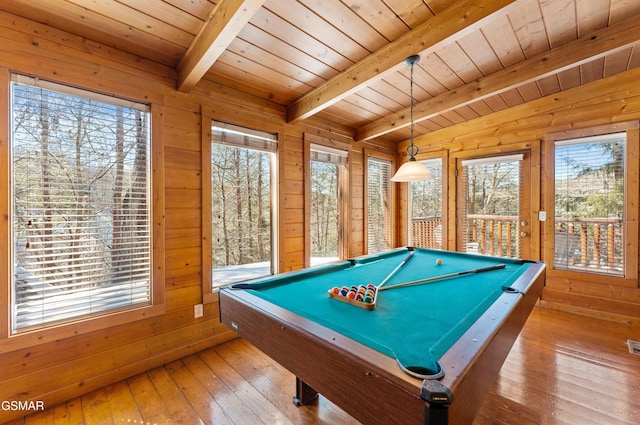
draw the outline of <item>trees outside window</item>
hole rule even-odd
[[[274,274],[273,257],[272,194],[273,167],[275,160],[275,150],[277,146],[275,136],[214,121],[212,132],[211,162],[212,250],[213,286]]]
[[[310,173],[310,202],[310,235],[311,265],[329,261],[336,260],[342,256],[344,240],[344,181],[347,152],[313,144],[311,148]]]
[[[15,75],[11,88],[12,110],[12,207],[13,245],[12,323],[14,331],[56,323],[107,311],[151,303],[150,165],[149,111],[147,106]]]
[[[443,200],[442,185],[442,159],[434,159],[432,160],[423,161],[434,177],[433,179],[422,181],[410,182],[410,210],[411,218],[409,225],[410,245],[417,247],[438,249],[442,249],[443,245],[442,234],[443,225],[442,218],[442,204]]]
[[[554,269],[581,271],[618,276],[624,276],[625,252],[624,247],[625,163],[626,133],[619,133],[606,135],[559,141],[555,142],[555,174]]]
[[[464,203],[461,220],[463,245],[466,252],[470,252],[509,257],[520,257],[521,253],[520,236],[521,227],[519,217],[522,212],[520,195],[522,186],[521,175],[523,155],[516,155],[488,157],[462,160],[459,178],[462,188],[460,201]]]

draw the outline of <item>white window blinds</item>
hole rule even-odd
[[[246,148],[274,153],[277,152],[277,140],[276,135],[260,131],[237,126],[230,124],[217,121],[213,121],[212,128],[212,139],[214,143]]]
[[[483,254],[515,258],[520,256],[520,239],[518,227],[522,186],[522,164],[524,156],[519,154],[471,159],[461,161],[462,169],[459,175],[459,184],[462,191],[461,195],[464,202],[460,218],[463,245],[466,251]]]
[[[333,148],[328,147],[319,145],[311,144],[310,148],[311,152],[311,160],[314,161],[321,162],[338,165],[347,165],[348,152],[345,150]]]
[[[393,248],[393,243],[392,239],[393,233],[393,220],[391,208],[392,200],[391,189],[391,162],[386,160],[374,158],[369,158],[367,162],[367,235],[368,253],[376,253]]]
[[[12,221],[13,249],[12,322],[14,331],[46,325],[103,312],[151,303],[151,249],[149,179],[150,164],[149,115],[147,106],[15,75],[11,88],[12,108],[12,192],[13,196]]]
[[[410,182],[411,205],[410,209],[411,213],[411,220],[409,224],[410,245],[417,247],[440,249],[442,248],[442,201],[443,197],[442,190],[442,159],[439,158],[430,160],[422,161],[432,174],[434,178],[427,180]]]
[[[559,269],[620,276],[624,275],[624,253],[625,155],[626,133],[613,134],[559,141],[555,142],[555,199],[554,268]]]

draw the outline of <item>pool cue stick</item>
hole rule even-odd
[[[436,280],[448,278],[468,274],[479,273],[494,270],[505,268],[507,266],[504,264],[498,264],[498,265],[464,271],[458,272],[426,278],[412,281],[408,282],[400,283],[385,287],[378,288],[381,291],[401,287],[417,284],[424,283]]]
[[[412,247],[408,248],[410,252],[402,262],[394,269],[388,274],[382,282],[377,285],[377,289],[379,289],[383,285],[399,270],[411,259],[415,252],[415,248]]]

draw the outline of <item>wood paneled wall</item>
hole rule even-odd
[[[49,406],[235,337],[230,331],[219,323],[216,297],[206,304],[204,318],[193,319],[193,305],[203,302],[202,231],[202,151],[203,129],[210,125],[210,118],[279,134],[279,141],[280,271],[300,269],[304,264],[304,234],[303,133],[309,133],[328,138],[351,142],[352,130],[328,121],[312,119],[298,125],[285,124],[285,107],[203,80],[196,89],[187,94],[176,92],[174,70],[138,58],[5,13],[0,13],[0,68],[153,104],[152,108],[161,111],[164,166],[164,227],[164,261],[165,313],[151,318],[41,343],[16,344],[8,339],[0,339],[0,400],[42,400]],[[356,198],[351,240],[356,241],[347,250],[349,256],[362,254],[362,201]],[[362,193],[362,168],[352,164],[354,193]],[[22,413],[0,410],[0,424]],[[7,270],[2,270],[1,291],[8,291],[10,280]],[[3,226],[8,226],[8,205],[0,205]],[[7,104],[0,106],[0,114],[7,117]],[[361,162],[356,147],[353,153],[356,165]],[[382,143],[383,149],[392,152],[396,147]],[[7,246],[0,250],[6,256]],[[0,191],[7,195],[8,187]],[[9,133],[5,127],[0,134]]]
[[[538,210],[551,210],[553,199],[553,182],[548,172],[554,167],[552,158],[544,154],[556,134],[569,132],[602,133],[628,130],[628,142],[634,148],[627,151],[627,168],[632,171],[626,182],[637,190],[627,193],[627,206],[631,208],[624,220],[629,232],[626,253],[632,256],[633,274],[623,279],[580,273],[557,272],[552,269],[553,253],[552,249],[553,237],[552,217],[545,223],[541,223],[533,241],[539,248],[539,258],[548,263],[547,280],[540,304],[548,307],[632,324],[640,326],[640,294],[638,270],[638,221],[640,198],[638,191],[637,158],[638,131],[627,129],[637,128],[640,117],[640,70],[636,69],[622,73],[494,114],[457,125],[416,138],[415,143],[420,149],[420,157],[444,156],[451,157],[462,152],[492,152],[496,154],[531,145],[539,154],[532,162],[540,179],[531,190],[539,194],[539,198],[534,200],[536,218]],[[447,208],[451,215],[456,210],[456,200],[450,195]],[[406,186],[402,186],[399,194],[400,204],[407,203]],[[399,229],[407,229],[406,214],[400,214]],[[450,189],[456,178],[449,172],[449,193],[456,193]],[[405,143],[398,146],[397,153],[401,154],[407,148]],[[399,240],[400,245],[407,242],[406,231]],[[455,239],[450,236],[454,229],[451,225],[448,230],[450,242]]]
[[[303,136],[308,133],[331,139],[351,140],[352,130],[314,117],[297,125],[286,125],[284,106],[243,94],[231,88],[204,81],[188,94],[175,91],[175,70],[0,12],[0,66],[15,71],[153,104],[162,114],[165,196],[164,224],[165,314],[97,331],[16,348],[6,340],[0,340],[0,400],[43,400],[48,406],[189,354],[233,337],[232,333],[219,324],[216,300],[206,304],[204,318],[193,319],[193,306],[203,301],[202,232],[202,133],[209,117],[279,134],[279,230],[279,271],[296,270],[304,265],[304,173]],[[631,71],[568,92],[447,129],[417,140],[423,154],[493,147],[508,149],[509,144],[544,139],[546,134],[580,126],[591,126],[640,119],[640,71]],[[613,318],[616,305],[626,304],[624,320],[640,321],[640,292],[637,287],[614,287],[604,282],[583,282],[556,279],[550,274],[544,297],[546,304],[582,312],[597,310],[601,315]],[[364,177],[365,151],[404,152],[405,146],[396,147],[383,142],[353,143],[350,155],[350,217],[347,256],[364,255],[365,190]],[[9,283],[7,270],[2,270],[1,291],[7,291]],[[20,413],[0,411],[0,423]],[[7,114],[6,105],[1,105],[0,114]],[[0,205],[0,212],[8,211],[8,205]],[[398,217],[407,217],[399,207]],[[400,244],[405,235],[398,231]],[[9,226],[5,217],[1,226]],[[400,199],[407,195],[400,189]],[[406,228],[401,220],[398,229]]]

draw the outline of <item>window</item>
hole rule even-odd
[[[310,177],[311,184],[310,193],[311,198],[310,215],[310,237],[311,265],[336,260],[342,257],[344,238],[344,228],[343,224],[344,210],[344,183],[347,155],[346,151],[314,144],[311,144]]]
[[[522,211],[521,191],[523,187],[522,174],[524,154],[514,154],[512,155],[486,157],[462,160],[458,179],[462,188],[463,210],[459,221],[462,225],[462,246],[466,252],[508,257],[521,257],[521,230],[525,233],[522,224],[529,221],[527,212]]]
[[[429,180],[412,182],[410,184],[410,208],[411,220],[409,224],[410,245],[417,247],[438,249],[442,249],[442,231],[443,227],[442,204],[443,199],[442,186],[442,159],[434,159],[432,160],[422,161],[429,170],[433,174],[434,178]]]
[[[623,240],[624,230],[625,157],[626,133],[604,135],[559,141],[555,142],[555,206],[554,229],[554,269],[573,270],[619,276],[624,276],[625,253]]]
[[[393,236],[392,193],[391,180],[392,162],[389,160],[368,157],[367,164],[367,178],[366,185],[367,193],[367,248],[369,254],[381,252],[390,249],[394,247]]]
[[[152,304],[152,261],[150,177],[150,116],[148,106],[25,77],[14,75],[11,87],[12,115],[11,153],[12,193],[12,327],[15,332],[102,313]]]
[[[275,181],[275,153],[277,149],[277,141],[274,135],[214,121],[212,128],[211,167],[211,180],[212,282],[213,287],[225,284],[273,274],[275,270],[274,263],[274,247],[273,205]]]

